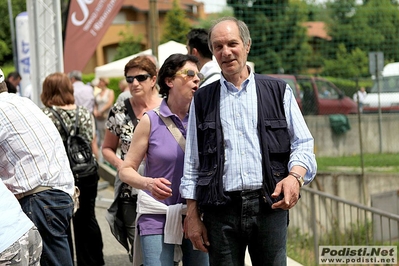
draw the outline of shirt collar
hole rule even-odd
[[[251,84],[255,84],[254,74],[251,70],[251,69],[248,65],[246,66],[249,72],[249,76],[242,82],[240,91],[247,91],[249,86],[247,85]],[[239,90],[230,82],[226,80],[222,73],[221,77],[221,81],[226,87],[228,91],[233,92],[238,92]]]

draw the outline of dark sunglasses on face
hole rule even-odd
[[[204,75],[202,73],[198,72],[196,72],[193,70],[183,69],[185,70],[183,70],[176,72],[176,75],[183,74],[188,75],[186,76],[193,78],[196,74],[198,77],[201,81],[205,79]]]
[[[146,80],[152,76],[148,74],[139,74],[141,75],[131,76],[126,76],[126,79],[127,83],[133,83],[135,78],[138,82],[142,82]]]

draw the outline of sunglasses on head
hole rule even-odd
[[[201,81],[205,79],[204,75],[202,73],[198,72],[196,72],[193,70],[183,69],[185,70],[183,70],[176,72],[176,75],[183,74],[188,75],[186,76],[193,78],[196,74],[198,77]]]
[[[141,75],[131,76],[126,76],[126,81],[129,83],[133,83],[135,78],[138,82],[142,82],[146,80],[150,77],[152,76],[148,74],[139,74]]]

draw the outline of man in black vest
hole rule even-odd
[[[185,234],[197,249],[209,252],[210,264],[219,266],[244,265],[245,251],[247,247],[251,257],[252,265],[286,265],[286,245],[288,218],[288,210],[295,206],[299,198],[300,187],[311,182],[315,176],[317,167],[313,150],[314,142],[296,102],[291,87],[281,80],[253,73],[247,65],[247,57],[250,50],[251,42],[249,31],[245,23],[234,18],[228,17],[219,19],[210,29],[208,36],[208,44],[222,71],[221,79],[198,90],[195,95],[190,109],[189,124],[187,135],[184,175],[181,182],[180,191],[183,197],[187,199],[187,215],[185,219]]]

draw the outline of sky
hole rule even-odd
[[[205,5],[205,12],[207,13],[211,13],[218,12],[222,11],[225,6],[226,6],[226,0],[198,0],[199,2],[203,2]]]

